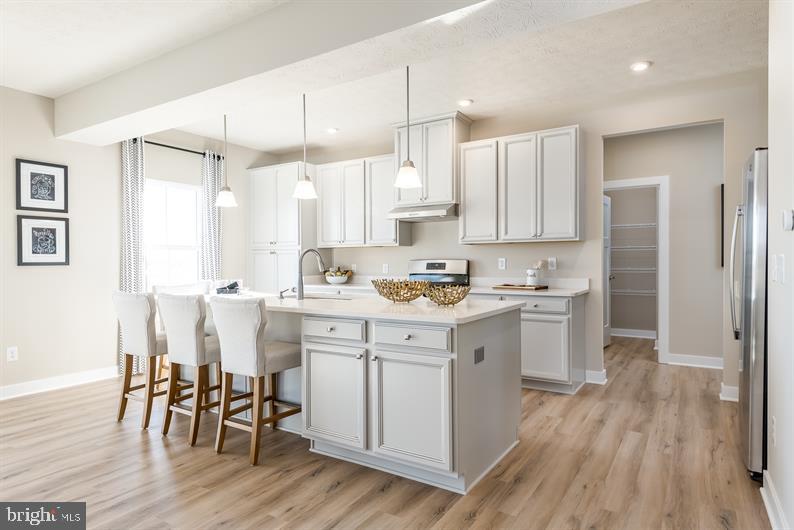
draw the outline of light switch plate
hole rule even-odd
[[[15,346],[11,346],[7,348],[7,361],[9,362],[13,362],[18,360],[18,348]]]
[[[775,269],[777,280],[780,284],[785,284],[786,279],[785,258],[785,254],[779,254],[775,256]]]
[[[506,258],[498,258],[498,269],[501,270],[506,270]]]
[[[350,267],[350,270],[355,273],[357,270],[357,266],[354,262]]]
[[[555,257],[548,257],[547,260],[548,270],[556,270],[557,268],[557,258]]]
[[[384,274],[388,274],[389,272],[389,264],[385,263],[382,266],[382,273]]]

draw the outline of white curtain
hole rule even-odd
[[[221,275],[221,241],[222,229],[221,216],[216,205],[216,199],[224,181],[225,162],[222,156],[207,149],[204,154],[202,170],[202,236],[200,250],[200,256],[199,275],[201,280],[219,280]]]
[[[122,183],[121,228],[120,291],[130,293],[139,293],[144,291],[143,217],[144,211],[145,169],[144,156],[144,138],[140,137],[121,142]],[[132,373],[142,373],[145,369],[146,358],[136,356]],[[123,371],[124,351],[120,330],[119,331],[118,347],[119,371]]]

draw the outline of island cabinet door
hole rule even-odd
[[[451,376],[452,359],[434,355],[390,352],[379,350],[370,357],[370,402],[373,424],[371,450],[381,455],[415,465],[437,468],[448,471],[452,470],[452,411]]]
[[[524,313],[521,317],[521,356],[522,376],[537,379],[541,379],[560,382],[570,382],[570,316],[564,316],[533,314]]]
[[[304,375],[303,396],[303,405],[304,437],[319,439],[364,450],[366,442],[366,396],[365,392],[366,378],[366,349],[358,348],[310,343],[304,343],[303,352],[303,371]]]

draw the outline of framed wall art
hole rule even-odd
[[[69,218],[31,216],[17,215],[17,245],[18,265],[22,266],[39,265],[69,265]]]
[[[20,159],[16,159],[16,209],[21,210],[46,211],[68,213],[68,166]]]

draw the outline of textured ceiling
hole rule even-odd
[[[469,97],[476,102],[463,111],[475,120],[571,102],[580,105],[633,94],[686,81],[713,77],[765,66],[767,49],[767,2],[749,0],[693,1],[656,0],[600,14],[608,2],[529,2],[525,0],[493,0],[473,8],[465,18],[433,22],[401,31],[403,46],[378,48],[383,64],[399,64],[399,59],[410,57],[412,68],[411,116],[433,115],[457,109],[456,100]],[[311,148],[343,148],[372,143],[374,138],[388,138],[389,124],[405,119],[403,69],[378,70],[369,60],[362,61],[359,80],[340,79],[333,86],[313,89],[312,75],[325,79],[332,76],[337,57],[331,54],[304,64],[296,64],[284,73],[294,80],[303,78],[307,87],[309,140]],[[300,95],[270,90],[271,97],[243,98],[229,114],[229,139],[235,143],[275,153],[292,151],[301,145]],[[218,116],[179,128],[186,131],[215,138],[222,137],[222,119]],[[639,59],[651,59],[655,65],[644,74],[633,74],[627,65]],[[343,51],[347,58],[369,43],[361,43]],[[339,135],[327,135],[326,128],[339,127]],[[584,19],[581,9],[592,9],[594,15]],[[371,51],[359,50],[362,57],[371,57]]]
[[[51,97],[56,97],[194,41],[285,2],[287,0],[159,0],[137,1],[88,0],[0,0],[0,85]]]

